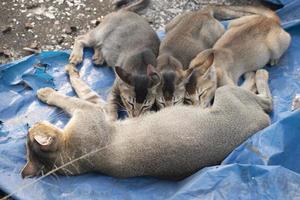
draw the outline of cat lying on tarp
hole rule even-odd
[[[27,162],[22,171],[22,176],[26,177],[42,175],[51,171],[64,175],[76,175],[88,172],[99,172],[116,177],[151,176],[172,179],[179,179],[188,176],[205,167],[218,164],[236,147],[253,134],[269,125],[271,121],[266,113],[272,110],[272,99],[268,85],[268,71],[260,70],[246,74],[244,83],[241,87],[233,86],[224,86],[217,89],[213,106],[207,109],[191,106],[177,106],[169,107],[158,112],[148,114],[138,118],[130,118],[120,121],[109,121],[105,112],[105,102],[81,80],[74,66],[70,64],[66,68],[70,77],[70,81],[79,98],[66,96],[50,88],[39,89],[37,93],[39,99],[47,104],[61,108],[72,117],[63,130],[47,122],[39,122],[29,129],[27,144]],[[258,94],[253,93],[257,90]]]

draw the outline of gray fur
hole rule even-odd
[[[59,107],[71,114],[72,118],[62,131],[48,123],[40,123],[34,126],[29,130],[27,152],[28,158],[27,163],[22,172],[23,177],[39,175],[41,168],[43,172],[60,166],[80,156],[99,149],[96,153],[92,154],[86,158],[72,163],[58,171],[61,174],[75,175],[94,171],[117,177],[153,176],[163,178],[178,179],[188,176],[205,167],[218,164],[236,147],[253,134],[269,125],[270,121],[269,117],[265,112],[271,110],[272,102],[267,82],[269,77],[265,70],[259,70],[256,75],[248,76],[250,80],[247,84],[256,82],[258,95],[244,89],[234,86],[225,86],[217,89],[214,104],[211,108],[206,109],[190,106],[172,106],[155,113],[142,116],[138,118],[131,118],[121,121],[110,122],[106,120],[103,103],[91,103],[85,100],[63,95],[49,88],[45,88],[38,91],[38,97],[45,103]],[[74,82],[81,83],[73,86],[78,88],[74,91],[81,91],[81,87],[86,88],[86,84],[73,74],[69,73]],[[78,96],[86,96],[82,94]],[[39,136],[37,141],[36,136]]]
[[[156,88],[152,87],[156,84],[149,83],[149,87],[145,87],[145,90],[148,91],[148,95],[143,95],[143,102],[136,103],[134,100],[139,99],[139,94],[135,94],[135,90],[136,80],[141,80],[140,75],[149,82],[153,79],[152,75],[147,74],[147,68],[149,65],[156,66],[156,59],[160,42],[158,37],[147,21],[140,16],[132,12],[123,10],[111,13],[107,15],[99,26],[86,34],[78,37],[75,42],[73,50],[70,57],[70,63],[76,65],[82,61],[83,53],[83,47],[93,47],[95,52],[93,58],[94,64],[102,64],[106,62],[108,66],[118,66],[121,73],[116,73],[117,77],[112,89],[109,99],[110,102],[107,109],[110,114],[111,120],[117,120],[117,111],[120,106],[131,116],[137,116],[149,110],[152,106],[154,104]],[[130,79],[130,82],[135,83],[135,85],[126,83],[127,79]],[[122,75],[128,74],[126,81]],[[128,105],[128,99],[130,100]]]

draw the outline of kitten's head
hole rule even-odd
[[[58,155],[63,145],[63,138],[62,131],[54,126],[47,122],[41,122],[36,124],[31,128],[29,130],[27,140],[27,162],[23,168],[21,173],[23,178],[28,177],[32,177],[41,175],[46,173],[54,168],[54,165]]]
[[[156,93],[157,87],[160,83],[161,79],[159,74],[157,73],[155,68],[151,65],[147,65],[147,74],[132,74],[119,67],[115,67],[115,72],[117,76],[119,82],[119,86],[121,99],[126,111],[130,117],[136,117],[141,115],[149,111],[153,106],[155,102]]]
[[[161,75],[162,79],[161,83],[158,88],[157,91],[156,103],[158,108],[161,109],[169,106],[181,104],[184,102],[185,92],[185,85],[189,79],[190,76],[192,75],[193,69],[184,70],[182,65],[177,59],[172,56],[167,55],[163,55],[158,58],[158,69]]]
[[[190,64],[190,68],[194,69],[193,75],[189,79],[186,85],[185,103],[192,105],[196,105],[205,108],[210,106],[215,94],[217,87],[217,74],[216,69],[213,64],[214,58],[213,53],[205,52],[208,54],[198,54],[202,56],[197,56]]]

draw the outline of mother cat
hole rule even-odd
[[[246,78],[245,86],[252,88],[256,84],[259,95],[235,86],[226,86],[219,88],[216,92],[214,105],[208,109],[201,109],[189,106],[177,106],[169,107],[158,112],[136,118],[131,118],[120,121],[110,122],[106,120],[103,101],[81,80],[72,66],[68,66],[68,70],[73,87],[80,98],[65,96],[50,88],[46,88],[38,90],[38,98],[47,104],[59,107],[73,116],[63,130],[47,122],[38,123],[29,129],[27,144],[27,163],[21,172],[23,177],[40,175],[56,168],[58,173],[68,175],[73,175],[96,171],[116,177],[151,176],[164,178],[179,179],[190,175],[204,167],[218,164],[236,147],[253,134],[269,125],[269,116],[264,112],[272,110],[272,100],[268,85],[268,73],[264,70],[259,70],[256,74],[252,73]],[[79,159],[70,163],[65,164],[83,155],[87,156],[83,159]]]

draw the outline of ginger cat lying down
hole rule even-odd
[[[106,120],[105,102],[81,80],[72,65],[68,65],[67,70],[69,74],[71,83],[79,98],[66,96],[50,88],[40,89],[37,93],[39,99],[47,104],[61,108],[72,117],[65,127],[61,129],[47,122],[38,123],[29,129],[27,144],[27,162],[22,171],[22,177],[36,176],[46,173],[58,167],[57,173],[64,175],[75,175],[90,172],[99,172],[116,177],[151,176],[172,179],[180,179],[190,175],[204,167],[218,164],[236,147],[253,134],[269,125],[270,121],[269,116],[265,113],[272,110],[272,99],[268,85],[268,72],[264,70],[248,73],[243,87],[231,86],[217,88],[214,105],[210,108],[206,109],[190,106],[174,106],[140,117],[111,122]],[[90,152],[94,152],[81,159],[71,161]],[[253,93],[250,89],[257,90],[259,95]]]

